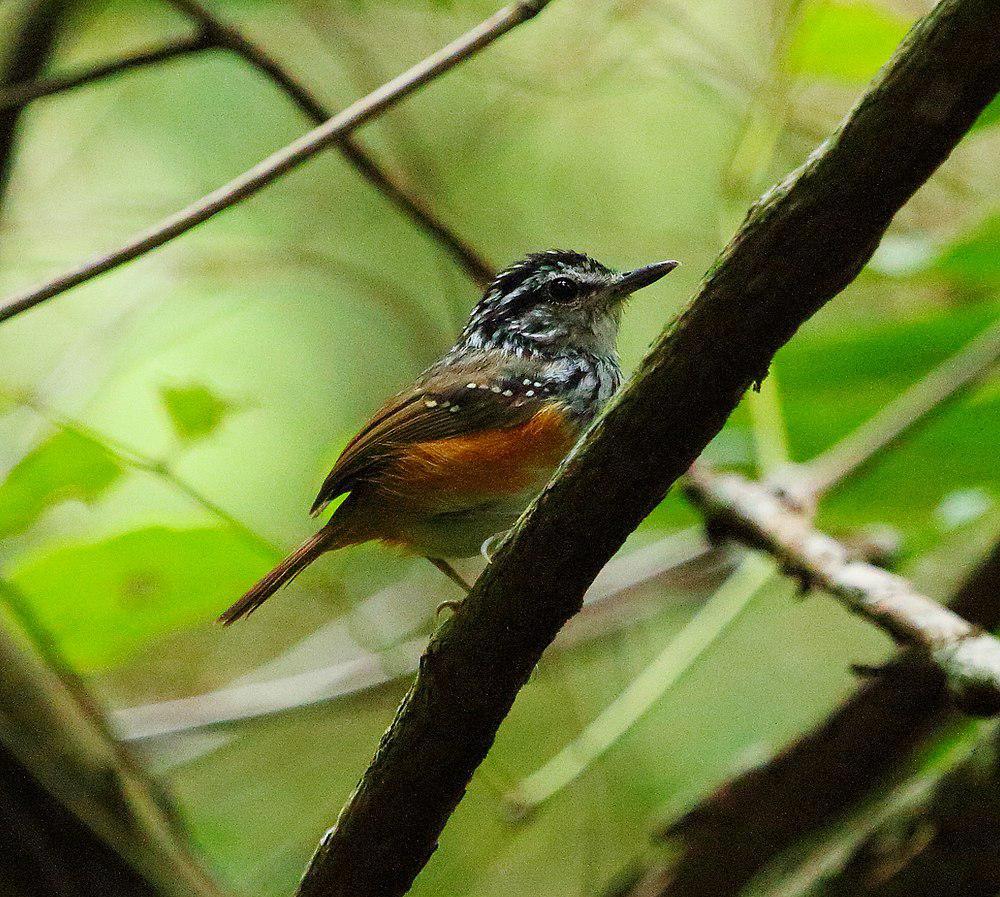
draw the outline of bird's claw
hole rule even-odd
[[[444,610],[449,610],[453,615],[463,602],[464,599],[455,599],[453,600],[445,600],[438,604],[435,611],[435,614],[438,618]]]
[[[508,535],[510,531],[502,531],[487,538],[482,544],[480,552],[485,561],[488,563],[492,562],[493,556],[503,541]]]

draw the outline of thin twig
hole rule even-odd
[[[553,757],[519,782],[515,789],[505,795],[505,802],[512,819],[523,819],[578,778],[623,737],[686,673],[743,611],[752,599],[775,573],[774,565],[756,557],[747,557],[699,610],[690,621],[599,715]]]
[[[251,196],[339,140],[345,134],[374,118],[437,77],[453,68],[541,10],[549,0],[521,0],[504,8],[462,36],[280,150],[272,154],[238,177],[136,236],[114,251],[95,258],[51,280],[12,297],[0,309],[0,323],[31,309],[49,299],[141,256],[181,235],[226,209]]]
[[[414,673],[427,639],[411,630],[400,634],[396,642],[379,651],[364,651],[335,663],[306,671],[260,680],[246,677],[217,690],[188,697],[116,710],[112,716],[120,738],[128,741],[154,739],[227,723],[267,716],[347,697]],[[559,635],[558,646],[563,650],[608,633],[617,621],[600,620],[598,625],[587,626],[588,615],[596,617],[617,598],[654,581],[659,582],[685,565],[695,563],[705,556],[705,541],[696,526],[671,535],[615,559],[607,566],[587,597],[585,611]],[[397,582],[367,599],[366,604],[378,608],[402,590],[412,593],[414,582]],[[326,643],[343,644],[343,623],[333,622]],[[308,636],[313,653],[322,653],[321,633]],[[427,595],[428,609],[435,602]]]
[[[798,498],[800,493],[807,491],[814,500],[875,459],[962,390],[987,374],[1000,361],[1000,322],[996,322],[973,339],[963,349],[943,362],[847,437],[813,460],[787,472],[793,497]]]
[[[484,288],[493,277],[493,269],[469,243],[448,227],[426,203],[381,167],[351,135],[345,132],[337,141],[338,148],[362,176],[444,247],[476,284]],[[249,39],[240,31],[220,19],[198,0],[168,0],[174,7],[199,24],[216,45],[229,49],[265,75],[291,99],[307,117],[317,124],[325,122],[335,114],[325,107],[312,91],[294,76],[262,47]]]
[[[315,124],[322,124],[335,114],[323,106],[312,92],[263,49],[194,0],[167,0],[200,26],[197,34],[171,41],[163,45],[51,78],[22,81],[0,90],[0,111],[20,108],[32,101],[96,82],[139,68],[156,64],[204,50],[222,49],[235,53],[260,71],[289,96]],[[446,225],[428,205],[395,177],[386,171],[349,135],[345,134],[337,143],[341,152],[369,182],[444,247],[478,286],[485,286],[493,278],[493,269],[471,245]]]
[[[48,78],[13,84],[0,90],[0,110],[22,107],[32,101],[106,79],[131,70],[156,64],[214,47],[214,45],[205,32],[188,37],[184,37],[150,49],[140,51],[109,61]]]
[[[834,539],[816,530],[805,516],[776,497],[770,489],[736,474],[716,474],[700,463],[690,470],[684,490],[701,509],[712,526],[752,547],[764,549],[807,586],[819,588],[839,599],[849,609],[885,631],[901,645],[921,648],[941,670],[956,701],[964,709],[986,716],[1000,712],[1000,642],[942,605],[917,592],[906,580],[865,562],[851,559],[848,550]]]

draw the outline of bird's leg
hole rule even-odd
[[[441,558],[429,557],[426,559],[458,586],[467,594],[471,591],[471,587],[466,581],[448,562]],[[462,599],[457,600],[448,600],[440,603],[436,609],[436,613],[440,614],[445,608],[449,609],[453,612],[461,603]]]

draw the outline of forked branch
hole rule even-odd
[[[383,169],[348,132],[338,138],[338,149],[363,177],[444,247],[475,283],[484,288],[493,277],[493,269],[468,242],[445,224],[433,210],[395,177]],[[308,118],[318,125],[330,119],[334,113],[325,106],[312,91],[260,45],[250,40],[239,30],[219,18],[198,0],[167,0],[176,8],[197,23],[213,45],[230,50],[266,76],[289,97]]]

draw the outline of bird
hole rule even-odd
[[[623,384],[617,342],[622,307],[629,296],[671,272],[679,263],[670,259],[619,273],[582,252],[553,249],[529,254],[498,273],[473,309],[455,344],[408,387],[390,398],[347,444],[322,486],[311,510],[313,517],[346,493],[327,523],[244,594],[218,618],[225,626],[248,615],[324,553],[374,540],[425,557],[463,588],[469,587],[448,560],[478,555],[488,541],[507,531],[542,488],[593,419]]]

